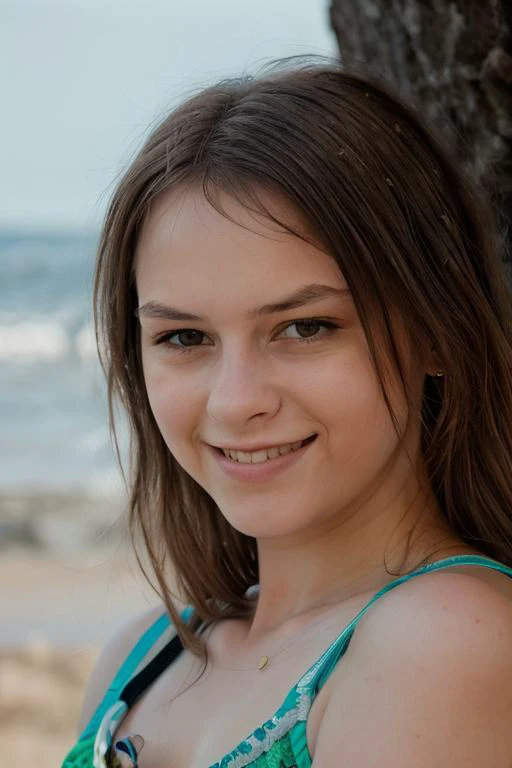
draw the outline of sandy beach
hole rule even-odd
[[[14,768],[57,768],[74,740],[85,684],[100,648],[112,633],[139,612],[159,601],[140,573],[127,539],[125,526],[119,518],[121,507],[118,500],[102,500],[65,496],[22,496],[0,497],[0,603],[3,619],[0,626],[0,739],[2,746],[2,764]]]
[[[2,764],[14,768],[58,768],[72,743],[83,696],[84,686],[96,657],[96,650],[91,648],[77,653],[54,649],[43,644],[17,651],[0,651],[0,731],[2,746]]]

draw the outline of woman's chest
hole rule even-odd
[[[201,663],[179,660],[180,664],[164,673],[128,714],[115,735],[117,739],[139,735],[145,741],[138,758],[139,768],[205,768],[218,762],[236,748],[258,729],[273,718],[273,725],[268,730],[272,738],[287,731],[294,719],[293,712],[294,696],[289,693],[300,674],[296,674],[298,665],[284,665],[271,669],[239,672],[206,669],[200,677]],[[306,727],[308,745],[314,743],[324,705],[322,691],[311,704]],[[287,705],[279,711],[288,696]]]

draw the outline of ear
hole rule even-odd
[[[406,350],[406,354],[420,377],[428,376],[435,377],[444,375],[444,368],[435,340],[430,336],[413,327],[407,327],[392,311],[392,321],[395,337],[401,346],[402,350]]]
[[[444,375],[444,367],[439,355],[439,352],[436,343],[432,338],[416,332],[411,340],[412,348],[414,351],[414,355],[418,363],[422,368],[424,374],[433,377]]]
[[[439,358],[435,343],[430,346],[429,354],[426,357],[426,366],[425,371],[426,375],[433,377],[441,377],[445,375],[445,372]]]

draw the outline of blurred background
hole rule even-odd
[[[270,59],[300,53],[337,54],[336,40],[329,26],[327,0],[262,0],[253,6],[233,0],[185,2],[173,0],[4,0],[0,5],[0,45],[3,119],[0,126],[0,550],[0,737],[3,764],[15,768],[56,768],[72,743],[85,680],[99,648],[116,628],[156,599],[135,566],[125,532],[123,483],[109,438],[105,390],[94,343],[91,303],[93,264],[100,223],[117,177],[140,146],[151,124],[190,93],[218,79],[254,71]]]
[[[0,126],[0,545],[0,761],[11,768],[56,768],[73,742],[85,682],[99,649],[110,635],[135,614],[158,600],[139,572],[125,533],[123,484],[108,433],[105,389],[95,350],[91,303],[93,267],[99,227],[117,178],[140,147],[151,125],[187,96],[221,78],[256,72],[272,59],[298,54],[341,55],[345,66],[384,76],[435,128],[493,203],[504,234],[505,258],[512,273],[512,7],[509,0],[260,0],[251,4],[233,0],[195,0],[2,0],[0,7],[0,71],[2,118]],[[121,453],[126,454],[127,434],[121,422]]]

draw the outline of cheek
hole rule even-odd
[[[193,432],[194,416],[197,412],[198,406],[194,399],[195,387],[187,386],[182,377],[171,375],[168,368],[153,360],[145,360],[143,354],[143,364],[144,376],[149,403],[156,422],[164,440],[171,451],[179,461],[180,446],[185,438]]]
[[[314,403],[326,424],[331,424],[344,428],[357,425],[358,432],[371,427],[377,421],[380,425],[388,413],[379,386],[378,381],[369,361],[360,354],[352,354],[349,359],[335,359],[326,365],[320,365],[310,370],[307,376],[301,376],[301,387],[304,399]]]
[[[315,417],[325,426],[329,436],[328,445],[334,461],[357,472],[374,460],[378,465],[387,459],[396,446],[398,438],[377,378],[369,359],[361,354],[354,354],[351,359],[322,368],[321,365],[309,378],[305,391],[316,409]],[[408,413],[406,404],[396,388],[388,393],[401,429],[405,428]]]

